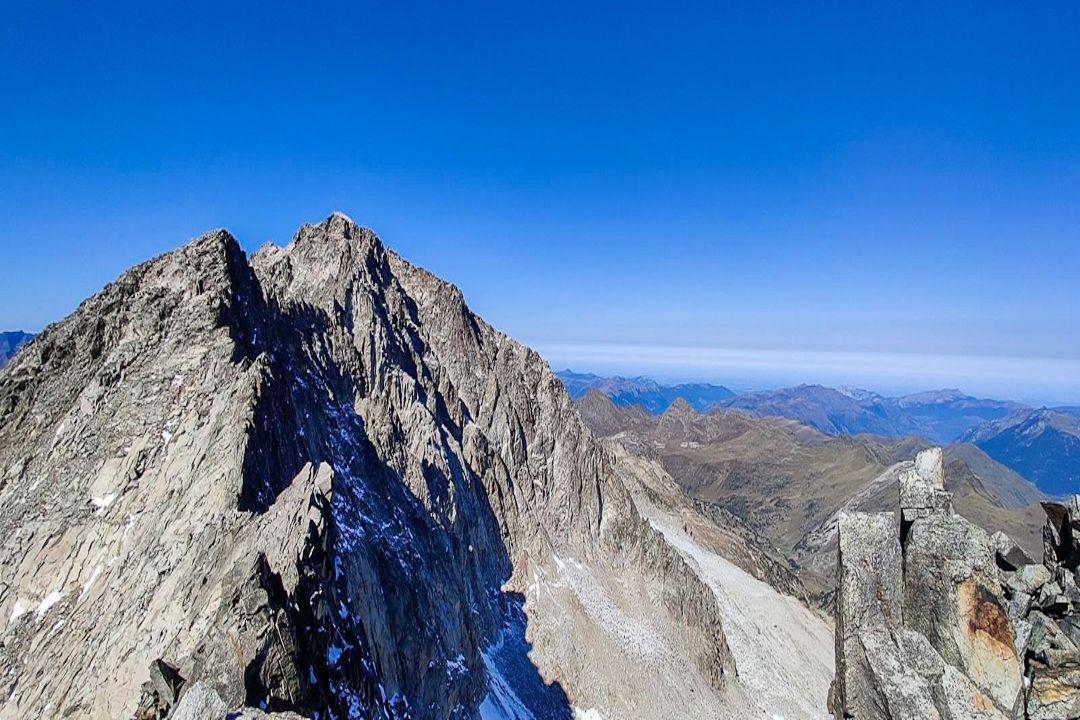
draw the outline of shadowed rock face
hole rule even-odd
[[[570,717],[570,700],[604,697],[600,666],[637,666],[615,641],[587,643],[545,619],[558,610],[583,618],[582,602],[539,598],[534,579],[569,557],[600,586],[652,598],[655,617],[702,691],[721,693],[734,670],[713,594],[638,513],[609,456],[582,425],[561,385],[535,353],[492,329],[467,309],[458,290],[385,250],[375,235],[336,213],[321,224],[303,226],[288,248],[264,247],[249,260],[229,234],[220,231],[132,269],[41,335],[0,374],[0,564],[1,716],[159,717],[192,686],[191,706],[256,706],[308,714],[473,718],[492,690],[498,647],[529,648],[521,633],[543,637],[532,653],[548,680],[527,659],[509,658],[511,690],[541,702],[544,717]],[[646,702],[670,703],[663,685],[614,700],[612,716]],[[162,686],[148,669],[156,660],[182,680],[178,691]],[[592,674],[557,667],[555,659],[579,656]]]
[[[1029,718],[1067,720],[1080,715],[1080,634],[1075,630],[1080,609],[1076,546],[1074,528],[1080,528],[1080,497],[1070,505],[1047,503],[1045,564],[1036,564],[1002,532],[991,536],[951,511],[951,496],[944,491],[940,450],[920,452],[913,467],[905,471],[899,486],[899,525],[892,514],[844,514],[839,521],[837,620],[837,674],[831,694],[831,708],[837,718]]]

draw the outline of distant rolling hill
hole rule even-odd
[[[19,348],[33,338],[34,335],[19,331],[11,331],[7,332],[0,332],[0,367],[3,367]]]
[[[640,405],[649,413],[658,414],[667,409],[676,399],[681,398],[700,411],[705,411],[734,396],[733,392],[724,386],[701,383],[665,385],[646,377],[606,377],[585,373],[576,373],[570,370],[564,370],[556,373],[573,399],[583,398],[590,389],[598,390],[618,405]]]
[[[995,421],[984,424],[969,431],[962,439],[977,446],[997,461],[1036,483],[1044,491],[1052,495],[1062,495],[1080,492],[1080,413],[1070,409],[1021,410]]]

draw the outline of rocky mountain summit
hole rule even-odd
[[[1043,503],[1047,514],[1044,563],[1036,563],[1003,533],[989,534],[953,511],[940,449],[922,451],[900,477],[897,513],[843,513],[839,520],[838,583],[836,605],[836,678],[830,693],[830,707],[836,718],[882,719],[985,718],[1045,720],[1067,720],[1080,716],[1080,593],[1076,566],[1080,560],[1080,495],[1066,505]]]
[[[287,247],[266,246],[249,258],[226,231],[211,232],[181,249],[135,267],[30,342],[0,374],[0,717],[172,718],[218,716],[227,709],[329,718],[567,718],[598,711],[604,718],[689,717],[719,712],[748,717],[714,592],[634,507],[625,472],[585,427],[559,382],[538,355],[488,326],[467,308],[458,290],[385,249],[375,234],[339,214],[303,227]]]

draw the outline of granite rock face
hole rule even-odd
[[[705,692],[722,694],[735,673],[714,595],[639,514],[609,455],[583,426],[567,394],[538,355],[488,326],[468,309],[457,289],[387,251],[374,234],[337,213],[318,225],[304,225],[287,248],[268,246],[248,258],[229,234],[220,230],[129,271],[36,338],[0,374],[0,717],[168,717],[173,707],[251,708],[320,717],[477,718],[480,705],[513,690],[547,709],[537,717],[571,717],[570,699],[604,697],[604,681],[635,661],[613,640],[602,657],[572,632],[549,631],[533,578],[570,557],[602,587],[626,591],[603,599],[618,610],[636,596],[651,598],[649,612]],[[613,709],[668,702],[663,686],[612,700]],[[528,648],[525,633],[540,640],[499,668],[493,648]],[[581,656],[591,675],[547,660]],[[581,604],[565,601],[566,613],[582,616]],[[498,674],[509,665],[522,669],[508,680]]]
[[[1047,504],[1046,564],[1035,564],[1002,532],[992,536],[953,512],[943,482],[940,450],[921,452],[912,466],[902,471],[898,515],[856,513],[840,516],[839,580],[836,611],[837,673],[830,697],[830,709],[837,718],[943,718],[1020,718],[1058,720],[1080,717],[1080,655],[1072,634],[1078,626],[1080,593],[1073,597],[1066,588],[1076,588],[1077,499],[1063,505]]]

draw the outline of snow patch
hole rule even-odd
[[[481,720],[535,720],[534,716],[517,696],[501,674],[491,671],[491,665],[489,669],[488,682],[489,692],[478,708]]]
[[[574,720],[604,720],[603,716],[595,708],[583,709],[574,706],[573,710],[574,716]]]
[[[86,595],[103,570],[103,565],[98,564],[87,581],[83,584],[81,592],[78,599],[81,601]]]
[[[12,609],[9,619],[9,624],[13,624],[27,612],[28,612],[28,608],[24,607],[17,599]]]
[[[459,654],[455,660],[447,660],[446,665],[446,671],[448,678],[452,679],[456,675],[463,675],[468,673],[468,668],[463,655]]]
[[[63,598],[65,592],[61,589],[57,589],[48,594],[41,602],[35,612],[36,616],[39,618],[43,617],[47,612]]]
[[[493,645],[480,654],[486,673],[488,693],[478,708],[481,720],[536,720],[534,715],[518,696],[495,659],[505,640],[505,629]]]
[[[113,492],[99,497],[91,497],[91,502],[96,508],[101,509],[107,508],[111,506],[117,497],[117,493]]]
[[[335,646],[332,645],[327,648],[327,664],[332,667],[335,666],[343,653],[343,651]]]

